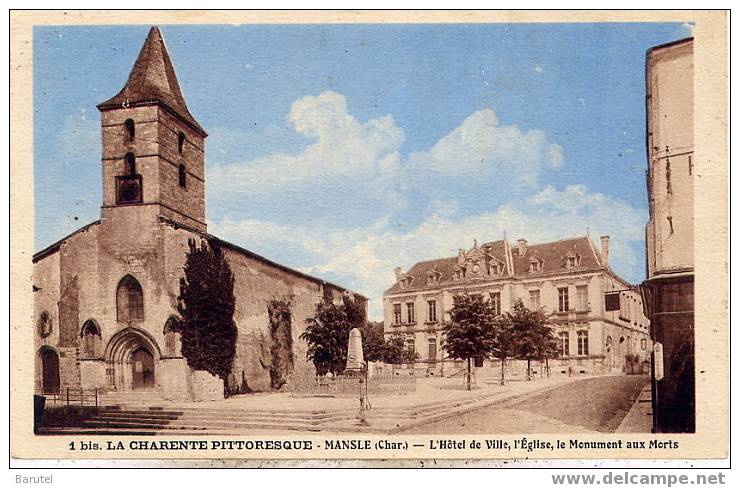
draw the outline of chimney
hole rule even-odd
[[[402,269],[401,267],[397,267],[393,269],[396,277],[396,280],[397,282],[401,280],[403,276]]]
[[[458,256],[458,261],[457,259],[458,265],[462,265],[465,263],[466,257],[466,253],[464,249],[460,248],[459,247]]]
[[[528,241],[525,239],[518,239],[517,242],[517,249],[519,257],[523,257],[525,255],[527,247]]]
[[[610,265],[610,259],[609,236],[600,236],[602,265],[609,267]]]

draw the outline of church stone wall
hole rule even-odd
[[[125,174],[124,157],[128,152],[132,152],[136,157],[136,165],[137,173],[142,174],[144,191],[144,202],[152,202],[157,201],[158,187],[158,168],[156,156],[158,152],[159,144],[157,136],[158,132],[158,108],[153,106],[131,108],[126,110],[110,110],[102,113],[103,171],[103,202],[104,206],[116,205],[116,183],[115,176]],[[129,118],[135,121],[135,140],[131,142],[126,141],[124,123]]]
[[[59,288],[59,254],[55,253],[34,264],[33,272],[34,300],[34,313],[32,324],[32,332],[34,340],[36,359],[35,389],[38,390],[42,387],[41,378],[40,354],[43,347],[50,347],[56,350],[59,342],[59,317],[58,310]],[[40,329],[41,316],[45,311],[48,315],[51,325],[51,332],[47,337],[42,337]]]
[[[269,328],[268,305],[271,300],[288,298],[292,300],[292,321],[291,328],[293,347],[293,360],[296,370],[307,369],[313,371],[313,366],[306,358],[307,345],[299,336],[305,331],[306,319],[315,315],[315,306],[323,298],[325,290],[336,299],[340,298],[343,290],[277,266],[255,256],[248,255],[225,244],[220,244],[234,275],[234,292],[236,299],[234,318],[238,328],[237,350],[229,386],[234,390],[241,391],[246,387],[251,391],[265,391],[270,389],[271,340]],[[188,250],[188,239],[194,239],[199,246],[204,238],[183,228],[177,229],[169,224],[161,224],[167,301],[171,303],[169,310],[175,310],[182,271]]]
[[[205,196],[203,138],[188,127],[175,119],[172,115],[160,108],[159,113],[158,136],[159,144],[159,201],[168,208],[181,215],[186,216],[198,223],[186,222],[201,230],[205,230]],[[179,164],[184,164],[187,172],[186,185],[183,189],[179,184]],[[178,136],[181,130],[185,136],[182,153],[179,152]],[[174,219],[182,220],[182,217]]]

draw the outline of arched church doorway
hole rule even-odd
[[[132,389],[140,389],[153,388],[155,375],[154,364],[154,359],[152,354],[144,347],[141,347],[131,354],[132,377]]]
[[[41,373],[41,383],[42,393],[45,394],[59,393],[60,386],[59,358],[56,351],[49,347],[42,347],[40,351]]]
[[[161,353],[155,340],[144,330],[134,327],[128,327],[113,335],[106,348],[105,356],[108,367],[108,382],[110,388],[119,391],[125,391],[145,389],[151,389],[156,387],[156,365],[161,357]]]

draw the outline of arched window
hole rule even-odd
[[[178,137],[178,151],[181,155],[183,153],[186,137],[184,133],[183,132],[179,132]]]
[[[125,142],[133,142],[135,139],[135,124],[132,119],[128,119],[124,122],[125,132]]]
[[[97,358],[100,350],[100,345],[102,341],[100,329],[94,321],[88,319],[83,326],[81,333],[82,342],[81,346],[82,352],[82,358],[91,359]]]
[[[126,275],[119,283],[117,291],[117,320],[120,322],[126,322],[141,321],[144,319],[143,296],[143,291],[138,281],[130,275]]]
[[[125,175],[132,176],[136,174],[136,166],[135,157],[133,153],[127,153],[125,156]]]
[[[174,317],[170,317],[167,321],[164,328],[163,333],[165,337],[165,354],[171,357],[180,356],[180,335],[178,327],[180,322]]]
[[[186,188],[187,179],[186,174],[186,169],[184,164],[180,164],[179,167],[179,186],[183,188]]]

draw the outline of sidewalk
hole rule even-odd
[[[465,390],[461,378],[423,378],[417,380],[415,392],[369,397],[369,409],[364,412],[369,425],[359,426],[359,397],[300,396],[279,392],[241,395],[226,399],[207,402],[145,402],[115,407],[105,407],[93,417],[84,421],[82,426],[58,431],[51,426],[47,433],[68,433],[86,431],[123,432],[124,430],[144,434],[252,434],[256,431],[360,432],[373,433],[396,433],[471,412],[497,404],[513,402],[518,398],[561,387],[590,377],[555,377],[530,381],[511,381],[501,387],[496,380],[485,379],[478,382],[479,387],[471,391]]]
[[[618,427],[615,433],[651,433],[653,422],[652,416],[651,393],[651,387],[649,382],[642,391],[631,408]]]
[[[269,393],[242,395],[223,400],[195,403],[168,404],[165,408],[170,409],[201,411],[208,410],[213,417],[237,414],[244,419],[273,418],[279,417],[285,427],[299,429],[310,423],[310,431],[388,433],[395,433],[466,413],[531,394],[544,391],[587,378],[583,377],[553,377],[534,381],[509,381],[503,388],[496,380],[478,382],[478,388],[469,391],[465,389],[461,378],[422,378],[417,380],[416,391],[401,395],[369,396],[370,409],[365,412],[368,426],[359,426],[359,397],[330,397],[300,396],[289,393]]]

